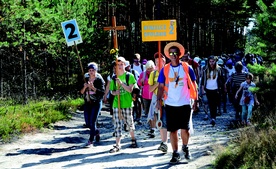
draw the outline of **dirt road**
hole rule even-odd
[[[64,168],[81,169],[85,168],[94,169],[125,169],[132,168],[136,169],[159,168],[166,168],[178,169],[182,168],[193,169],[199,169],[212,168],[212,163],[215,158],[216,151],[215,150],[219,145],[226,144],[233,132],[227,129],[230,120],[234,118],[234,112],[229,112],[217,117],[217,124],[214,128],[209,124],[209,120],[205,121],[203,119],[205,114],[201,112],[193,116],[193,120],[194,132],[191,136],[189,147],[193,158],[190,162],[185,161],[183,153],[181,153],[182,161],[178,164],[173,165],[169,164],[172,152],[170,144],[168,144],[169,150],[167,154],[163,154],[156,149],[160,143],[160,137],[150,138],[147,135],[149,127],[144,116],[142,120],[144,125],[136,125],[136,134],[139,148],[134,149],[128,148],[130,141],[129,135],[126,132],[122,140],[122,151],[110,154],[109,151],[115,143],[115,139],[112,135],[113,131],[113,127],[109,113],[104,107],[99,118],[99,126],[101,133],[101,139],[99,143],[95,143],[94,147],[88,148],[83,147],[89,136],[89,129],[81,127],[84,122],[82,112],[77,112],[73,114],[73,119],[69,121],[63,121],[53,124],[53,129],[45,129],[39,132],[25,135],[21,138],[10,143],[0,145],[0,169],[17,169],[21,168],[32,169],[59,169]],[[181,147],[181,141],[179,141],[179,147]]]

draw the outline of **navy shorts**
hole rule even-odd
[[[179,129],[184,129],[188,130],[190,129],[189,124],[191,113],[191,107],[190,105],[186,105],[175,107],[176,106],[165,105],[166,114],[167,122],[167,131],[173,132]]]

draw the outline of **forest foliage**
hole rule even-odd
[[[109,66],[113,59],[108,53],[113,47],[112,32],[103,31],[103,27],[111,25],[111,16],[116,15],[117,25],[125,25],[127,29],[123,31],[118,31],[118,38],[120,54],[131,61],[133,54],[137,52],[141,54],[142,58],[150,59],[157,50],[157,42],[141,42],[141,20],[177,19],[177,41],[183,44],[185,48],[195,55],[206,57],[211,54],[218,55],[225,53],[233,53],[237,50],[248,49],[247,52],[261,53],[263,57],[273,51],[273,46],[268,52],[264,52],[272,45],[273,24],[269,25],[273,17],[273,10],[267,10],[264,6],[259,7],[262,1],[249,0],[245,1],[241,0],[232,1],[220,0],[195,1],[165,0],[141,0],[137,1],[117,0],[82,0],[78,1],[70,0],[65,1],[55,0],[0,0],[0,54],[1,58],[0,91],[2,98],[14,98],[26,102],[27,98],[32,98],[36,99],[40,97],[52,98],[56,99],[66,95],[78,97],[79,86],[83,83],[80,63],[86,69],[87,62],[96,61],[100,66],[100,72],[105,78],[109,71]],[[82,37],[83,43],[77,45],[77,48],[73,46],[67,47],[60,23],[72,19],[76,19]],[[263,26],[253,31],[250,36],[246,36],[245,28],[254,17],[263,21]],[[78,48],[81,59],[79,62],[76,52]],[[266,38],[259,36],[262,31],[265,35]],[[256,49],[249,45],[245,44],[255,44]],[[161,42],[163,48],[167,42]],[[265,21],[265,15],[270,19]],[[272,29],[263,31],[268,27]]]
[[[131,61],[133,54],[137,52],[141,54],[142,58],[151,59],[157,48],[157,42],[141,42],[141,21],[150,20],[177,19],[177,40],[194,55],[207,58],[210,54],[217,55],[232,53],[239,50],[260,55],[264,58],[264,64],[257,66],[249,66],[249,70],[258,77],[258,97],[261,105],[254,114],[254,119],[258,119],[259,125],[258,130],[262,129],[272,131],[271,137],[267,140],[275,140],[275,119],[269,117],[275,117],[275,99],[267,99],[274,98],[276,93],[275,88],[276,69],[275,60],[276,50],[275,45],[276,31],[276,0],[270,0],[189,0],[139,0],[135,1],[123,0],[68,0],[64,1],[58,0],[0,0],[0,99],[7,99],[12,98],[15,103],[27,103],[28,99],[43,100],[43,98],[57,100],[61,100],[69,96],[79,97],[79,85],[83,84],[83,75],[81,71],[80,64],[85,68],[87,63],[95,60],[100,66],[100,72],[105,78],[109,71],[109,66],[113,60],[108,53],[113,47],[112,32],[103,31],[103,27],[111,25],[111,16],[116,16],[118,25],[125,25],[127,29],[123,31],[118,31],[119,53]],[[224,164],[231,168],[235,167],[248,168],[263,168],[276,165],[270,161],[275,161],[275,147],[271,148],[268,156],[265,148],[266,144],[264,132],[259,132],[261,141],[252,141],[258,132],[253,131],[255,135],[246,137],[244,144],[249,143],[253,146],[238,146],[231,155],[224,158],[228,163],[222,160],[218,162],[220,168]],[[67,47],[60,23],[72,19],[77,19],[83,42],[75,47]],[[257,146],[259,154],[255,153],[253,161],[242,159],[247,151],[256,153],[255,149],[246,149]],[[57,115],[55,119],[47,119],[46,124],[64,118]],[[255,23],[252,30],[244,30],[251,21]],[[81,57],[81,62],[79,62],[76,52],[77,48]],[[8,131],[12,127],[6,126],[2,131]],[[162,48],[168,42],[162,42]],[[20,122],[19,127],[26,124]],[[250,161],[253,165],[245,162]],[[262,163],[264,159],[267,163]]]

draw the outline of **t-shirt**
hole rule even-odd
[[[231,76],[231,81],[232,79],[231,83],[231,87],[234,92],[235,93],[239,88],[241,83],[245,81],[246,79],[246,75],[248,74],[244,73],[233,73]]]
[[[140,63],[139,64],[137,67],[134,63],[132,66],[132,69],[136,70],[140,75],[144,70],[145,71],[146,70],[145,65],[141,65]],[[143,71],[142,69],[141,66],[143,67]]]
[[[155,85],[157,82],[159,74],[158,70],[153,71],[151,72],[148,80],[148,84],[151,86]],[[157,94],[158,90],[158,86],[154,91],[154,94],[158,95]],[[154,75],[155,73],[155,77]]]
[[[218,74],[216,71],[216,76],[213,80],[213,77],[214,71],[211,71],[210,73],[210,77],[212,78],[208,78],[206,82],[206,89],[213,90],[219,89],[218,88],[218,83],[217,82]]]
[[[169,76],[169,82],[167,98],[165,101],[165,104],[173,106],[177,106],[190,105],[190,90],[188,89],[188,85],[187,80],[188,82],[187,76],[185,72],[181,63],[177,66],[174,66],[170,65],[169,73],[168,78]],[[164,68],[162,68],[159,75],[158,80],[159,83],[161,83],[165,84],[166,78],[164,74]],[[192,81],[195,81],[196,79],[193,69],[189,66],[189,74]],[[177,75],[179,79],[178,84],[176,84]]]
[[[138,80],[139,79],[139,75],[140,75],[136,70],[132,69],[129,71],[129,72],[133,74],[135,78],[135,80]]]
[[[150,88],[148,81],[148,80],[150,73],[151,72],[143,71],[140,75],[138,80],[138,84],[140,87],[142,91],[142,98],[147,99],[152,99],[152,96],[153,92],[150,92],[149,88]],[[142,80],[144,77],[144,82],[142,85]],[[145,75],[143,74],[146,73]]]
[[[252,82],[249,84],[245,81],[241,83],[242,89],[242,93],[243,91],[242,96],[240,101],[240,105],[246,105],[244,102],[245,97],[248,96],[250,98],[249,105],[253,105],[254,107],[254,95],[250,90],[250,88],[252,88],[256,87],[255,83]]]
[[[112,73],[111,77],[109,74],[107,77],[107,81],[110,81],[113,76],[115,76],[115,73]]]
[[[226,67],[226,68],[228,72],[228,76],[231,76],[234,72],[235,74],[235,68],[233,66],[231,69],[228,67]]]
[[[120,108],[129,108],[133,107],[132,97],[131,93],[130,93],[127,91],[120,85]],[[128,83],[129,85],[137,83],[136,82],[136,81],[134,77],[135,76],[130,73],[129,74],[129,78]],[[118,84],[115,85],[114,80],[111,80],[110,85],[110,89],[111,91],[118,90]],[[126,71],[125,73],[117,77],[123,82],[123,83],[127,85],[126,80]],[[112,107],[117,108],[118,108],[118,97],[117,94],[114,98],[113,104]]]

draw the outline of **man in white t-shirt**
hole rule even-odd
[[[166,45],[164,49],[164,54],[171,62],[167,64],[162,68],[158,77],[158,84],[159,82],[157,97],[157,103],[156,108],[160,110],[161,108],[161,99],[164,98],[164,100],[166,115],[167,129],[170,133],[170,138],[171,146],[173,151],[172,158],[169,163],[178,163],[181,158],[178,152],[178,131],[180,128],[182,143],[182,149],[184,153],[184,157],[190,161],[191,157],[188,147],[188,143],[190,135],[189,131],[190,127],[191,109],[191,98],[190,93],[192,88],[188,88],[188,79],[191,83],[196,81],[196,77],[192,67],[187,65],[187,71],[185,71],[183,65],[179,59],[184,55],[185,51],[184,47],[180,44],[176,42],[171,42]]]
[[[133,64],[131,65],[131,69],[136,70],[139,74],[140,75],[145,69],[145,65],[141,64],[140,61],[141,57],[140,59],[140,54],[136,53],[135,52],[133,60]]]

